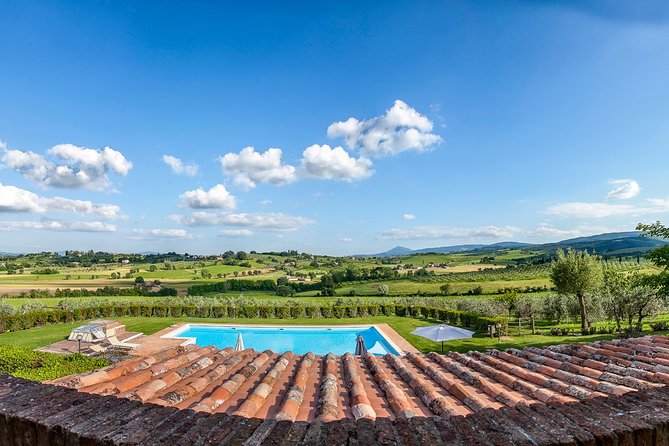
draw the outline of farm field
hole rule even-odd
[[[337,289],[337,294],[343,296],[349,295],[353,291],[355,295],[362,296],[370,296],[379,294],[378,290],[380,285],[387,285],[389,290],[388,295],[441,294],[440,287],[446,282],[433,282],[402,280],[394,280],[392,281],[383,281],[352,284],[347,284]],[[511,287],[519,287],[517,288],[551,286],[550,280],[546,278],[544,279],[516,280],[507,281],[501,280],[496,281],[480,282],[473,281],[465,282],[456,282],[450,283],[450,293],[454,293],[465,294],[471,290],[479,286],[483,289],[483,294],[490,294],[495,293],[500,289]],[[298,295],[314,295],[316,292],[306,292]]]

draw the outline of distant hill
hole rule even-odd
[[[533,244],[509,241],[490,244],[468,244],[417,249],[413,250],[409,248],[398,246],[390,250],[370,256],[377,257],[408,256],[410,255],[431,253],[442,254],[474,252],[479,253],[492,252],[504,249],[526,249],[533,252],[550,254],[554,254],[557,250],[571,248],[581,251],[585,250],[602,255],[619,256],[628,256],[641,255],[668,242],[657,238],[641,237],[641,232],[637,231],[608,233],[585,237],[574,238],[552,243],[540,244]]]
[[[641,232],[633,231],[631,232],[608,233],[587,237],[582,237],[570,239],[555,243],[550,243],[537,246],[536,249],[548,253],[553,253],[560,249],[565,249],[570,247],[576,250],[585,250],[603,255],[618,256],[631,256],[644,254],[653,249],[668,243],[660,239],[648,237],[641,237]]]

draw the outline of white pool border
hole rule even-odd
[[[398,356],[403,356],[406,354],[384,331],[378,324],[364,324],[360,325],[356,324],[336,325],[279,325],[247,324],[211,323],[206,323],[188,322],[161,336],[159,338],[172,339],[183,339],[182,346],[190,345],[196,343],[196,337],[189,337],[177,336],[193,326],[225,328],[240,328],[278,329],[287,328],[296,329],[331,329],[335,330],[345,328],[374,328],[381,337],[396,351]]]

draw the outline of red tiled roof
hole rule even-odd
[[[554,405],[612,396],[616,397],[640,390],[653,389],[669,383],[669,338],[656,336],[626,340],[599,342],[587,345],[566,345],[518,350],[459,353],[452,352],[444,356],[433,353],[426,355],[411,353],[404,356],[327,356],[276,354],[270,351],[258,352],[248,349],[241,352],[193,346],[170,348],[149,356],[128,360],[95,372],[62,378],[53,383],[91,394],[110,395],[137,401],[205,413],[224,413],[239,417],[312,422],[326,422],[343,419],[405,419],[434,416],[449,418],[490,410],[539,403]]]
[[[626,340],[481,353],[374,357],[294,355],[265,352],[221,350],[191,346],[167,349],[149,356],[132,359],[95,372],[61,379],[53,386],[0,375],[0,445],[104,444],[181,445],[204,444],[239,445],[457,445],[461,444],[528,445],[642,445],[669,444],[669,339],[662,336]]]

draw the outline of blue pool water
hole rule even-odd
[[[375,327],[336,327],[331,328],[317,327],[238,327],[207,325],[188,325],[186,328],[170,334],[169,337],[188,338],[196,338],[195,344],[202,347],[212,345],[218,348],[235,347],[237,340],[237,335],[241,332],[245,348],[252,348],[257,351],[269,349],[277,353],[291,351],[296,354],[305,354],[309,352],[319,355],[324,355],[330,352],[339,355],[349,352],[354,354],[358,335],[362,336],[368,350],[377,355],[382,355],[387,353],[399,354]]]

